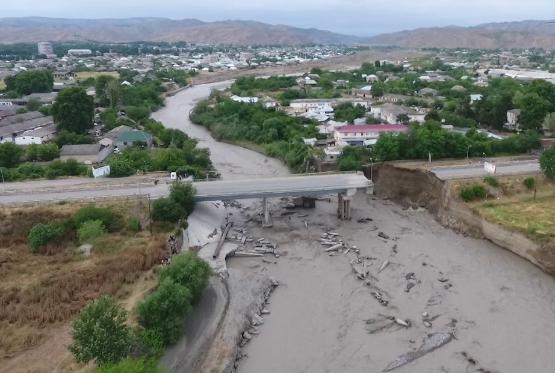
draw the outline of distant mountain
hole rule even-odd
[[[24,18],[0,18],[0,43],[11,43],[49,41],[90,41],[105,42],[162,41],[173,42],[182,41],[195,43],[257,45],[278,44],[298,45],[303,44],[353,44],[363,40],[354,36],[344,35],[322,30],[297,28],[283,25],[272,25],[250,21],[234,21],[204,22],[194,19],[174,20],[163,18],[94,19],[65,19],[34,17]]]
[[[492,23],[469,27],[461,27],[453,26],[433,28],[425,28],[379,35],[366,40],[369,45],[387,45],[414,48],[454,48],[458,47],[479,49],[514,48],[534,48],[555,49],[555,23],[548,21],[522,21],[520,22]]]

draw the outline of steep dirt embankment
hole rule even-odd
[[[390,198],[405,207],[424,207],[434,214],[440,223],[445,226],[465,234],[480,238],[485,238],[500,246],[509,250],[533,263],[546,272],[555,275],[555,248],[548,245],[535,242],[520,233],[489,222],[461,201],[455,193],[452,182],[439,180],[433,173],[424,170],[408,169],[389,164],[384,164],[374,169],[375,193],[380,196]]]

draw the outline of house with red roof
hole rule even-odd
[[[339,127],[335,129],[334,136],[336,143],[341,146],[350,145],[374,145],[382,133],[392,133],[396,134],[401,133],[405,133],[409,131],[409,127],[401,124],[373,124],[367,125],[348,125]]]

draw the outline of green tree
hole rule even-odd
[[[555,149],[548,149],[550,150],[545,150],[542,154],[540,158],[540,167],[542,171],[547,178],[551,180],[555,180]]]
[[[117,305],[109,296],[103,296],[87,306],[83,309],[73,324],[73,343],[69,348],[78,362],[87,362],[94,360],[97,364],[101,366],[106,364],[115,363],[127,356],[131,346],[132,336],[129,328],[126,324],[127,318],[127,314],[125,310]]]
[[[34,97],[27,102],[26,109],[30,111],[37,111],[42,106],[41,101]]]
[[[53,87],[53,82],[54,80],[51,71],[43,69],[39,69],[35,70],[25,71],[14,76],[6,78],[5,81],[7,87],[7,91],[15,92],[19,95],[28,95],[32,93],[42,93],[51,92]]]
[[[139,318],[139,322],[141,326],[157,335],[165,346],[169,345],[176,342],[181,334],[184,321],[184,316],[190,312],[192,308],[191,304],[193,298],[188,288],[175,282],[172,279],[168,278],[161,282],[156,291],[147,297],[145,301],[139,305],[138,310]]]
[[[63,236],[65,232],[64,226],[59,223],[44,224],[40,223],[33,226],[28,235],[28,241],[30,246],[33,253],[37,253],[40,249],[46,247],[49,243],[54,242],[60,240]]]
[[[172,199],[168,198],[159,198],[153,202],[151,215],[154,221],[175,223],[179,221],[179,219],[186,217],[186,212],[181,206],[176,204]]]
[[[187,216],[193,212],[195,205],[195,189],[191,183],[186,183],[174,182],[170,188],[170,194],[169,198],[173,201],[184,210]]]
[[[397,122],[401,123],[408,124],[410,120],[409,116],[406,114],[402,113],[402,114],[397,115]]]
[[[113,108],[115,107],[114,105],[118,103],[120,92],[120,86],[118,80],[112,76],[103,74],[97,77],[95,87],[96,96],[98,101],[101,106],[109,106]]]
[[[542,124],[543,130],[546,135],[553,136],[555,135],[555,111],[551,113],[547,114]]]
[[[21,157],[24,153],[23,148],[11,142],[6,142],[4,143],[0,143],[0,167],[4,167],[8,168],[16,166],[20,161]]]
[[[399,142],[395,135],[389,134],[383,134],[379,136],[379,137],[374,147],[374,150],[378,159],[382,161],[395,160],[400,159],[400,155]]]
[[[27,147],[26,152],[26,159],[29,161],[51,161],[59,156],[59,150],[57,144],[32,144]]]
[[[211,271],[208,263],[201,259],[194,252],[188,252],[174,257],[170,265],[163,270],[160,275],[160,280],[170,279],[178,284],[186,287],[190,290],[192,297],[192,301],[194,302],[199,300],[208,283]]]
[[[94,140],[91,136],[87,135],[79,134],[65,130],[61,130],[63,131],[59,131],[55,140],[55,143],[60,147],[67,144],[90,144],[94,142]]]
[[[120,155],[113,157],[109,160],[108,164],[110,167],[110,177],[123,177],[130,176],[135,174],[136,170],[131,162],[127,159]]]
[[[384,92],[384,87],[383,83],[379,82],[375,82],[377,83],[372,84],[371,91],[371,96],[375,98],[383,96]]]
[[[518,94],[515,99],[516,106],[521,109],[521,114],[519,120],[524,129],[528,129],[537,130],[541,129],[544,120],[546,116],[552,109],[552,104],[547,100],[535,93],[526,93],[524,94]]]
[[[65,130],[79,134],[83,134],[93,127],[94,105],[94,99],[86,93],[85,89],[78,87],[66,89],[60,92],[55,103],[52,108],[53,116],[59,131]]]

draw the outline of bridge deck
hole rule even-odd
[[[273,178],[264,178],[248,180],[226,180],[206,182],[197,182],[193,184],[197,190],[196,201],[203,201],[241,199],[268,197],[277,197],[297,195],[316,195],[345,192],[351,189],[361,189],[369,187],[369,182],[363,174],[359,173],[354,174],[335,174],[317,175],[297,176]]]

